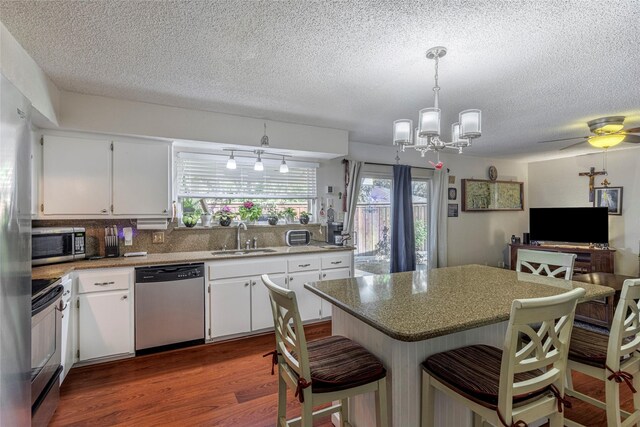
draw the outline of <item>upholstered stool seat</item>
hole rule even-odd
[[[422,366],[428,373],[460,394],[477,403],[489,408],[496,409],[498,402],[498,394],[501,369],[502,350],[488,345],[473,345],[436,354],[426,359]],[[545,392],[550,391],[549,387],[544,387],[533,392],[513,397],[514,406],[518,403],[524,402]],[[532,379],[544,373],[537,369],[532,371],[515,374],[515,380],[519,382]]]
[[[343,390],[377,381],[385,377],[386,371],[382,363],[363,347],[349,339],[342,336],[332,336],[308,342],[309,362],[312,392],[317,393],[323,393]]]
[[[579,327],[575,327],[572,334],[569,351],[569,359],[592,366],[600,368],[604,368],[606,363],[609,335],[596,332]]]

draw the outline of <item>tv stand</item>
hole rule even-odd
[[[577,255],[574,267],[574,273],[591,273],[595,272],[614,273],[614,259],[615,249],[608,248],[603,249],[587,246],[564,244],[533,245],[515,244],[509,244],[510,250],[510,268],[515,271],[517,260],[517,253],[518,249],[536,250],[554,252],[573,253]]]

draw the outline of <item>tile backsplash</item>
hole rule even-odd
[[[214,250],[219,250],[226,246],[229,250],[236,247],[236,228],[233,223],[230,227],[215,226],[210,228],[194,228],[178,227],[175,222],[169,224],[167,230],[137,230],[135,220],[121,219],[107,219],[103,220],[33,220],[33,227],[76,226],[86,228],[86,236],[87,257],[94,256],[104,256],[104,228],[110,226],[118,226],[119,244],[120,253],[145,251],[149,253],[163,253]],[[264,225],[248,225],[248,231],[241,230],[241,241],[243,245],[246,240],[257,237],[258,247],[279,246],[285,246],[285,231],[305,229],[311,231],[313,240],[324,241],[324,235],[320,224],[287,224],[274,226]],[[133,244],[129,246],[124,246],[123,228],[130,226],[133,230]],[[164,232],[164,243],[153,243],[153,233]]]

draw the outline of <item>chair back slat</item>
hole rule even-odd
[[[552,277],[557,277],[561,274],[566,281],[572,279],[576,255],[565,253],[533,250],[519,249],[517,257],[516,271],[521,272],[529,272],[535,275],[544,275]],[[523,267],[525,267],[528,271],[523,271]]]
[[[281,287],[272,282],[266,274],[261,276],[263,283],[268,289],[274,321],[276,342],[276,349],[289,368],[293,371],[300,377],[310,380],[310,375],[307,345],[302,322],[299,312],[295,292]]]
[[[544,388],[552,384],[563,394],[564,390],[564,381],[563,374],[566,368],[569,344],[577,300],[586,294],[584,289],[578,288],[562,294],[549,297],[518,300],[513,300],[505,341],[502,359],[498,403],[498,408],[508,423],[512,418],[513,397]],[[531,339],[522,349],[518,349],[520,333],[526,335]],[[516,381],[515,374],[529,372],[529,379]]]
[[[615,371],[619,370],[620,364],[620,360],[626,358],[640,358],[637,350],[640,350],[640,311],[638,305],[640,301],[640,279],[628,279],[624,281],[619,302],[614,315],[610,332],[607,353],[607,366]]]

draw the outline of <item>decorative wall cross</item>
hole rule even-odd
[[[590,172],[583,172],[579,173],[579,176],[585,176],[589,177],[589,201],[592,202],[594,201],[594,180],[596,176],[603,175],[607,175],[607,171],[601,171],[597,172],[595,171],[595,167],[591,167],[589,171]]]

